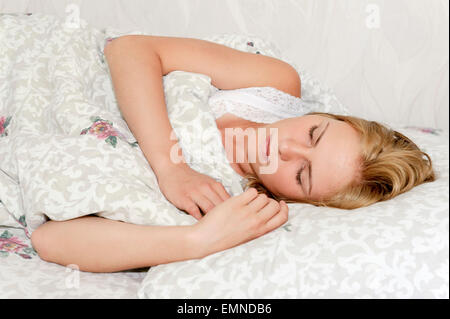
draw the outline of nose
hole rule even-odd
[[[297,159],[301,157],[305,158],[308,157],[309,151],[310,153],[310,148],[306,146],[302,143],[294,140],[292,139],[284,139],[279,142],[279,152],[281,160],[286,161],[292,160],[293,159]]]

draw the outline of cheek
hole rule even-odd
[[[260,175],[261,179],[266,187],[274,194],[289,197],[297,195],[298,197],[298,191],[300,190],[300,186],[295,182],[296,174],[295,170],[291,167],[284,166],[282,167],[280,166],[276,172],[272,174]]]

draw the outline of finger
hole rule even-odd
[[[195,193],[191,195],[191,199],[196,203],[196,205],[200,207],[202,211],[206,214],[207,213],[215,207],[215,205],[207,198],[202,194],[200,193]]]
[[[247,204],[258,196],[258,193],[256,189],[252,187],[250,187],[244,192],[236,196],[236,199],[242,204]]]
[[[265,225],[264,229],[264,233],[270,232],[271,231],[279,227],[288,221],[288,211],[289,209],[287,205],[284,201],[281,201],[280,204],[281,207],[278,213],[275,214]]]
[[[249,202],[247,206],[252,210],[252,211],[257,212],[259,211],[269,203],[269,198],[264,194],[259,194],[255,199]]]
[[[198,207],[195,202],[189,199],[189,202],[186,207],[185,210],[188,214],[199,220],[202,218],[202,215],[199,208]]]
[[[231,197],[231,196],[226,190],[222,183],[218,182],[213,184],[212,185],[213,188],[223,201],[224,201]]]
[[[207,198],[216,206],[223,202],[224,201],[217,193],[212,187],[212,186],[207,185],[209,186],[201,190],[202,194]]]
[[[258,217],[261,218],[262,221],[267,222],[279,212],[282,206],[282,204],[278,203],[276,200],[270,199],[267,205],[262,208],[258,213]]]

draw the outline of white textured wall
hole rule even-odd
[[[341,101],[356,115],[385,122],[427,126],[449,129],[449,0],[237,0],[0,0],[0,12],[44,12],[66,18],[65,7],[70,3],[79,4],[81,17],[93,25],[100,27],[111,25],[121,29],[137,29],[158,35],[200,37],[218,33],[245,33],[266,37],[284,50],[286,57],[310,72],[335,91]]]

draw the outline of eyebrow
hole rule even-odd
[[[309,160],[309,188],[308,195],[310,195],[312,190],[312,170],[311,162]],[[314,147],[316,147],[327,129],[330,123],[331,122],[327,122],[325,129],[322,130],[322,132],[318,138],[315,144],[314,143]],[[322,125],[322,123],[316,128],[316,129]]]

